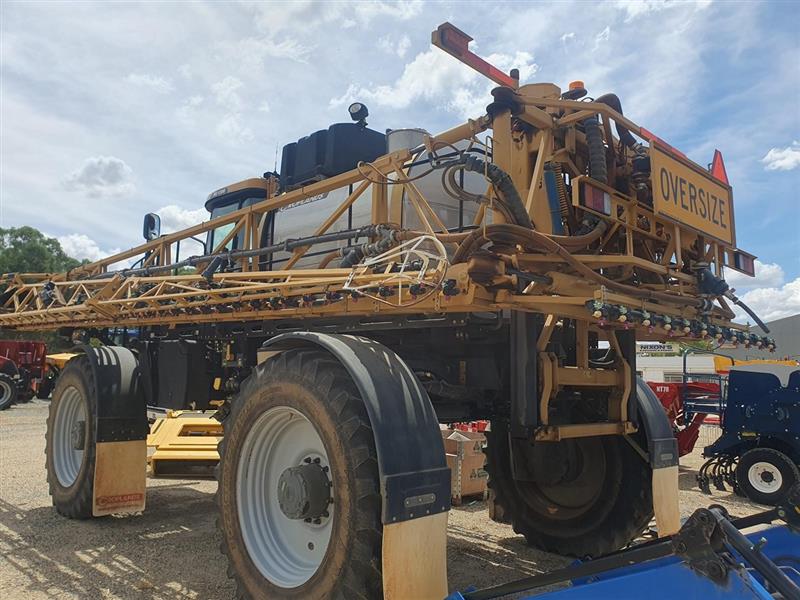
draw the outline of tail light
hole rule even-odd
[[[607,215],[611,215],[611,199],[609,194],[603,190],[594,186],[583,183],[580,188],[580,205],[591,210]]]

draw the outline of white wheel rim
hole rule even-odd
[[[7,402],[12,396],[13,390],[9,382],[4,380],[0,380],[0,404]]]
[[[306,458],[319,459],[321,467],[329,467],[329,461],[322,440],[313,425],[304,415],[290,407],[275,407],[262,414],[253,424],[244,441],[236,476],[236,497],[239,522],[248,555],[261,574],[274,585],[284,588],[295,588],[304,584],[315,574],[322,563],[330,540],[334,513],[334,504],[327,505],[328,517],[322,517],[320,524],[287,517],[280,508],[277,491],[280,476],[287,468],[300,466]]]
[[[72,385],[64,390],[57,405],[54,425],[52,451],[53,455],[53,463],[57,479],[62,486],[69,487],[75,482],[83,462],[84,450],[73,448],[72,434],[73,428],[77,427],[80,422],[86,423],[86,409],[79,390]]]
[[[779,469],[774,465],[768,462],[755,462],[748,470],[748,481],[758,492],[769,494],[777,492],[783,485],[782,475]]]

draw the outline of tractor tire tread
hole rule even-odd
[[[355,475],[355,496],[352,503],[356,510],[348,557],[328,597],[346,599],[367,599],[380,597],[382,586],[380,556],[382,539],[381,500],[378,478],[378,461],[368,414],[354,383],[341,363],[326,352],[318,349],[299,348],[287,350],[259,364],[241,385],[239,394],[232,400],[231,412],[222,424],[225,430],[231,429],[242,412],[246,399],[269,381],[279,377],[288,378],[312,389],[319,397],[327,400],[332,414],[337,416],[338,429],[343,432],[350,445],[349,454],[352,458],[352,471]],[[240,572],[239,560],[230,545],[231,541],[225,530],[224,518],[217,519],[217,527],[222,535],[221,549],[228,561],[227,575],[236,581],[236,597],[242,600],[259,600],[267,593],[265,589],[255,593],[249,589]],[[216,471],[218,486],[216,502],[221,515],[225,507],[222,488],[224,475],[226,451],[231,443],[227,436],[223,436],[219,446],[220,459]]]
[[[50,495],[53,499],[53,505],[58,513],[70,519],[85,520],[93,517],[94,468],[96,456],[96,448],[93,442],[94,423],[96,416],[96,392],[94,378],[88,358],[82,355],[71,360],[64,369],[56,383],[51,401],[47,420],[45,454],[46,459],[45,464]],[[76,480],[70,488],[64,488],[59,482],[51,463],[52,455],[53,429],[60,399],[60,390],[68,384],[74,375],[82,380],[88,397],[87,416],[89,423],[89,433],[84,454],[84,462]]]
[[[760,504],[775,505],[780,502],[792,486],[800,481],[800,468],[791,458],[784,453],[776,449],[768,447],[756,447],[747,451],[739,458],[736,470],[735,478],[740,495]],[[753,457],[761,454],[764,458],[763,462],[770,462],[779,468],[787,477],[788,481],[782,486],[782,493],[778,493],[773,497],[757,490],[749,483],[746,471],[749,467],[749,462]]]
[[[651,521],[653,514],[649,466],[642,460],[634,461],[629,454],[628,468],[619,493],[619,503],[625,503],[625,510],[616,510],[617,518],[607,518],[590,533],[576,536],[555,536],[537,530],[533,521],[508,492],[505,473],[498,469],[498,461],[502,459],[496,455],[497,443],[493,452],[492,439],[497,432],[487,432],[487,470],[489,474],[487,485],[493,491],[495,504],[499,506],[501,513],[510,524],[514,532],[523,536],[529,546],[552,553],[580,558],[600,556],[624,547],[643,532]]]
[[[10,392],[7,398],[0,399],[0,410],[5,410],[9,408],[18,401],[19,394],[15,379],[4,373],[0,373],[0,379],[8,384]]]

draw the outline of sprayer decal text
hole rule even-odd
[[[664,201],[673,203],[676,207],[680,206],[685,211],[691,212],[726,230],[727,212],[726,199],[720,198],[710,191],[698,186],[682,177],[674,174],[662,167],[659,174],[662,197]]]
[[[714,178],[700,167],[684,162],[655,146],[650,149],[653,197],[655,212],[729,244],[735,245],[733,214],[734,210],[731,189]]]

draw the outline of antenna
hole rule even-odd
[[[277,163],[278,155],[279,143],[276,141],[275,149],[274,162],[273,172],[277,173]]]

